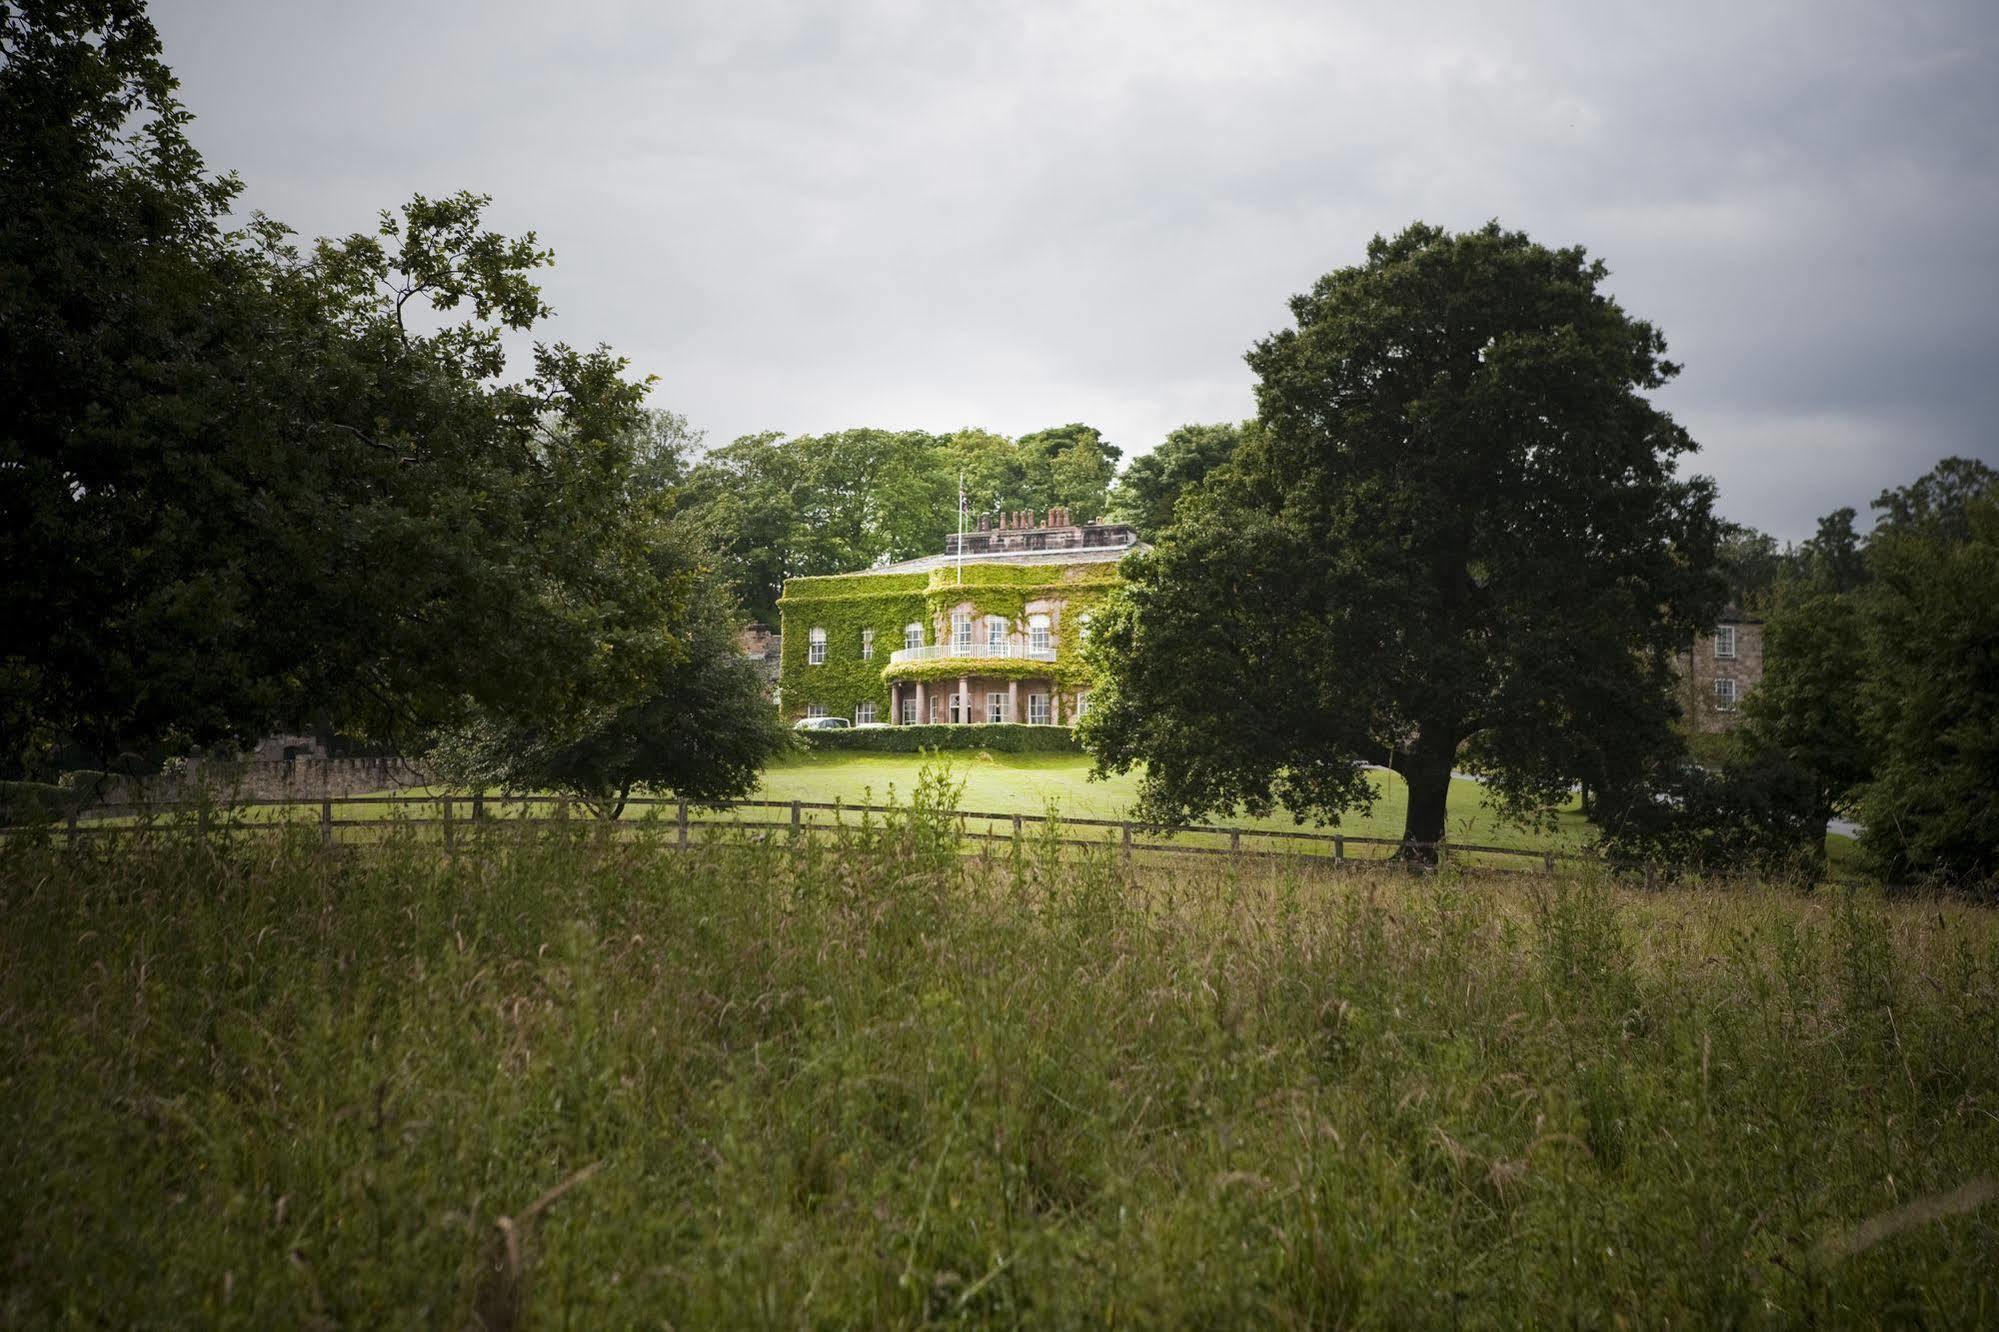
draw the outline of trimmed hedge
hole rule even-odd
[[[88,805],[88,796],[63,786],[29,781],[0,781],[0,823],[23,824],[48,822],[65,819]]]
[[[1081,753],[1070,726],[1011,723],[977,723],[973,724],[932,724],[841,730],[817,730],[798,733],[811,749],[911,753],[930,749]]]

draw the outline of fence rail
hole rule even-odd
[[[630,797],[617,819],[598,818],[588,802],[560,795],[481,794],[340,796],[308,800],[277,798],[244,799],[221,803],[182,800],[104,804],[62,822],[0,826],[0,837],[48,831],[70,840],[145,836],[161,831],[208,835],[218,831],[254,833],[316,826],[324,843],[334,845],[341,829],[440,829],[445,846],[493,828],[562,828],[613,831],[669,826],[683,848],[711,830],[745,829],[805,836],[842,827],[840,816],[908,813],[908,807],[809,801],[744,800],[706,807],[671,798]],[[1433,844],[1406,844],[1400,839],[1306,830],[1207,824],[1172,827],[1138,821],[1054,815],[1055,840],[1067,846],[1110,847],[1127,856],[1135,852],[1270,858],[1313,857],[1337,864],[1378,862],[1405,850],[1434,852],[1438,865],[1471,857],[1488,867],[1533,869],[1552,874],[1561,863],[1587,863],[1656,877],[1652,865],[1610,861],[1588,853],[1443,840]],[[949,814],[965,839],[991,842],[1046,835],[1051,815],[956,809]],[[339,817],[336,811],[387,810],[373,817]],[[1062,836],[1067,829],[1098,830],[1091,836]],[[742,817],[775,809],[785,818]],[[837,817],[829,822],[806,816],[829,812]]]

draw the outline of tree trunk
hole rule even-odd
[[[1437,864],[1437,844],[1445,838],[1451,778],[1456,752],[1456,740],[1440,728],[1423,728],[1413,748],[1405,755],[1398,755],[1396,769],[1405,779],[1409,793],[1402,844],[1395,858],[1415,864],[1430,865]]]

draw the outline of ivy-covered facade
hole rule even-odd
[[[1087,707],[1090,680],[1078,649],[1092,609],[1118,582],[1118,561],[1139,546],[1131,528],[1116,524],[1070,525],[1059,508],[1042,525],[1025,513],[946,541],[946,553],[852,574],[789,579],[778,603],[781,621],[780,706],[789,719],[826,715],[886,725],[1006,723],[1068,725]]]

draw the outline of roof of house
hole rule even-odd
[[[1026,565],[1068,565],[1115,562],[1132,553],[1151,550],[1150,544],[1135,540],[1132,544],[1112,547],[1080,547],[1040,551],[1006,550],[963,554],[962,560],[965,565],[1001,564]],[[875,567],[861,572],[885,574],[927,572],[956,566],[962,557],[948,553],[940,553]]]

